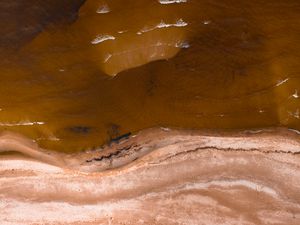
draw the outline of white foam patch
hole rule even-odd
[[[109,60],[112,56],[112,54],[106,54],[106,55],[103,62],[105,63],[109,61]]]
[[[287,129],[289,130],[299,135],[300,135],[300,131],[299,130],[291,129]]]
[[[95,39],[90,42],[93,44],[98,44],[105,41],[110,40],[115,40],[115,37],[111,35],[98,35]]]
[[[171,24],[167,24],[162,21],[161,22],[161,23],[157,25],[157,28],[161,28],[174,27],[183,27],[188,25],[188,23],[183,21],[183,19],[180,19],[175,22],[177,23]]]
[[[105,4],[101,6],[97,9],[96,13],[101,14],[105,14],[110,12],[110,9],[108,5]]]
[[[190,47],[190,45],[187,41],[183,41],[181,42],[177,42],[175,46],[175,47],[180,48],[185,48],[185,49]]]
[[[298,107],[295,111],[291,112],[292,111],[287,111],[289,115],[290,116],[296,118],[296,119],[300,119],[300,111]]]
[[[128,32],[128,30],[122,30],[117,32],[120,34],[122,34]]]
[[[211,23],[211,21],[210,20],[206,20],[202,22],[204,23],[202,24],[207,25]]]
[[[287,78],[283,80],[279,80],[276,85],[277,87],[289,81],[289,78]]]
[[[293,95],[291,96],[294,98],[299,98],[298,90],[296,88],[295,91]]]
[[[188,25],[187,21],[186,23],[182,18],[180,19],[179,19],[174,23],[166,23],[162,20],[160,23],[153,27],[145,27],[136,33],[139,35],[142,35],[140,34],[144,33],[155,30],[155,29],[159,29],[173,27],[184,27]]]
[[[10,127],[17,126],[30,126],[37,125],[41,125],[45,124],[45,122],[41,122],[37,121],[38,122],[23,121],[19,121],[21,122],[4,123],[0,123],[0,126],[6,126]]]
[[[168,4],[181,3],[185,3],[188,1],[186,0],[159,0],[159,3],[162,4]]]

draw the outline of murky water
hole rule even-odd
[[[45,1],[29,0],[25,1],[3,0],[0,4],[0,58],[0,130],[16,131],[34,139],[44,148],[66,151],[94,148],[120,135],[155,126],[193,128],[251,128],[273,126],[285,126],[300,130],[300,2],[296,0],[279,1],[273,0],[262,1],[212,0],[130,0],[125,3],[121,0],[82,1],[52,0]]]

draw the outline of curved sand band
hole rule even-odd
[[[0,139],[1,150],[10,149],[29,155],[35,159],[2,154],[0,164],[0,218],[1,224],[300,224],[300,190],[300,140],[298,134],[289,130],[281,129],[248,132],[222,133],[160,129],[150,129],[99,150],[71,155],[48,153],[21,137],[11,134],[4,134]]]

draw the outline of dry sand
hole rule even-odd
[[[98,150],[70,155],[50,152],[40,149],[32,142],[12,133],[5,133],[0,138],[0,151],[14,150],[30,157],[13,154],[5,154],[1,156],[0,167],[0,225],[12,224],[209,224],[300,224],[300,139],[297,133],[283,129],[257,130],[245,132],[223,133],[176,130],[157,128],[143,131],[127,139]]]

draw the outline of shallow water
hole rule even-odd
[[[274,126],[285,126],[295,129],[300,129],[300,53],[300,2],[296,0],[281,1],[271,0],[264,1],[210,0],[205,1],[197,0],[178,1],[132,0],[125,2],[120,0],[94,1],[89,0],[63,1],[20,1],[6,0],[0,2],[0,21],[2,29],[0,33],[0,72],[1,76],[0,89],[0,130],[16,131],[36,140],[42,147],[63,151],[74,151],[98,147],[104,143],[124,134],[155,126],[191,128],[211,128],[215,129],[240,128],[252,128]]]

